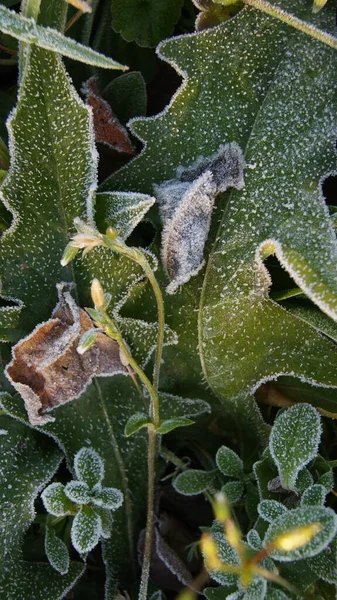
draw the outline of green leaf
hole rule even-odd
[[[139,46],[154,46],[159,43],[162,39],[169,36],[173,31],[174,26],[179,19],[182,6],[182,0],[150,0],[145,3],[137,0],[113,0],[111,4],[112,16],[112,26],[115,31],[120,33],[127,42],[136,41]]]
[[[85,554],[94,548],[99,541],[102,532],[100,516],[89,506],[83,506],[81,510],[76,515],[73,521],[71,529],[71,539],[73,547],[81,554]]]
[[[275,500],[262,500],[258,506],[258,512],[261,517],[266,521],[271,523],[278,517],[289,510],[286,507],[286,506]]]
[[[122,505],[123,501],[123,495],[118,489],[102,487],[98,484],[93,490],[92,503],[100,507],[112,510],[116,510]]]
[[[301,505],[324,505],[327,492],[326,488],[320,484],[315,484],[306,489],[303,494],[301,498]]]
[[[259,494],[261,500],[268,499],[273,500],[274,496],[273,492],[269,489],[269,482],[274,479],[277,475],[277,471],[272,459],[268,450],[265,455],[261,461],[257,461],[253,466],[254,475],[255,475],[258,488]]]
[[[173,482],[173,485],[176,491],[184,495],[189,496],[195,495],[201,493],[209,488],[213,486],[216,476],[216,471],[212,471],[208,472],[199,470],[188,470],[178,475]]]
[[[250,546],[252,548],[257,551],[259,551],[260,550],[262,546],[262,542],[259,534],[255,529],[251,529],[247,534],[247,542]]]
[[[307,404],[298,404],[284,411],[277,419],[274,424],[270,437],[269,446],[271,454],[279,472],[282,486],[286,489],[295,490],[296,486],[296,481],[299,471],[303,469],[307,463],[317,455],[321,434],[321,423],[319,414],[313,407]]]
[[[163,392],[159,392],[160,411],[161,417],[166,419],[173,418],[178,419],[184,417],[196,417],[202,414],[211,412],[211,407],[205,400],[184,398]]]
[[[74,462],[74,470],[77,477],[80,481],[85,483],[89,489],[102,481],[104,477],[104,463],[99,454],[90,448],[83,448],[75,455]]]
[[[188,426],[194,424],[194,423],[195,422],[190,419],[185,418],[181,417],[182,418],[175,418],[169,419],[162,421],[157,429],[157,433],[164,435],[165,434],[179,427],[183,427]]]
[[[223,223],[207,272],[200,314],[200,350],[205,375],[213,391],[244,419],[252,403],[244,398],[261,383],[282,373],[292,373],[320,385],[337,385],[337,376],[334,346],[307,323],[296,318],[268,298],[268,280],[264,269],[255,257],[262,242],[271,237],[283,244],[284,257],[290,260],[290,242],[310,263],[324,282],[324,289],[333,285],[336,246],[335,239],[319,189],[319,179],[335,166],[334,142],[337,112],[332,100],[330,81],[335,79],[335,56],[333,51],[257,11],[246,8],[220,27],[190,37],[184,36],[164,42],[160,47],[160,55],[184,75],[184,84],[164,112],[153,118],[132,121],[132,130],[145,144],[144,151],[121,172],[113,175],[101,185],[101,191],[119,189],[153,193],[153,185],[176,177],[176,167],[189,165],[200,156],[209,156],[223,143],[234,141],[244,150],[247,162],[256,167],[245,171],[245,189],[219,198],[213,224],[223,212]],[[177,386],[181,369],[193,376],[200,367],[194,353],[195,317],[190,315],[199,308],[199,289],[203,279],[202,273],[184,286],[184,293],[169,301],[169,325],[180,333],[179,347],[166,353],[175,369]],[[334,28],[334,16],[327,6],[327,12],[318,17],[319,24],[329,29]],[[296,116],[298,98],[303,100],[305,123]],[[298,222],[308,223],[305,232],[297,237]],[[292,168],[296,157],[296,184],[288,168]],[[318,132],[310,129],[321,120],[321,113],[325,115]],[[296,10],[296,2],[289,0],[285,8]],[[309,249],[315,248],[313,262],[308,257]],[[324,84],[318,83],[322,72],[326,73]],[[299,75],[296,81],[291,78],[295,68]],[[285,199],[280,203],[280,188]],[[311,78],[312,69],[319,75]],[[293,262],[299,275],[302,270]],[[315,139],[315,143],[309,144],[307,139]],[[239,89],[237,81],[244,82]]]
[[[149,416],[145,413],[134,413],[128,420],[125,426],[124,432],[125,436],[129,437],[138,431],[142,428],[148,427],[150,425],[153,429],[153,424]]]
[[[97,223],[103,231],[111,225],[117,230],[119,236],[124,240],[126,240],[148,211],[155,202],[155,198],[149,196],[144,194],[116,192],[106,192],[97,194],[97,203],[98,207],[97,214]]]
[[[328,548],[316,556],[310,559],[307,559],[307,563],[311,569],[315,572],[318,577],[329,583],[337,585],[337,541],[335,537],[334,539]]]
[[[243,600],[262,600],[266,597],[267,589],[267,580],[260,578],[255,578],[255,580],[247,587],[243,596]]]
[[[72,502],[65,493],[65,489],[62,483],[55,482],[46,487],[42,493],[41,498],[46,509],[48,513],[57,517],[72,514],[74,507]]]
[[[64,542],[56,536],[54,529],[51,527],[46,527],[45,546],[45,551],[48,559],[53,568],[57,571],[63,575],[69,571],[69,566],[70,562],[68,549]]]
[[[100,507],[94,504],[93,508],[94,512],[96,512],[99,516],[101,520],[102,533],[101,534],[103,539],[109,539],[111,536],[113,523],[113,519],[111,514],[111,510]]]
[[[211,531],[213,537],[216,544],[219,558],[226,564],[235,565],[240,565],[240,560],[238,554],[230,544],[224,534],[223,525],[215,521],[212,526]],[[235,585],[238,581],[238,576],[236,575],[224,572],[211,570],[210,573],[211,577],[219,584],[225,586],[230,586]]]
[[[314,535],[310,541],[305,545],[295,550],[286,552],[281,550],[275,549],[270,553],[271,558],[284,562],[290,562],[312,557],[318,554],[327,547],[335,535],[337,528],[337,517],[333,510],[329,508],[314,506],[305,506],[286,512],[275,519],[268,529],[262,545],[266,546],[280,534],[285,533],[294,529],[318,522],[322,527],[320,531]]]
[[[83,573],[84,565],[72,562],[68,573],[61,577],[50,565],[23,561],[22,546],[24,535],[35,516],[34,502],[41,490],[51,478],[59,465],[62,455],[54,443],[30,428],[4,415],[0,415],[1,437],[1,499],[0,556],[2,567],[0,577],[1,594],[9,600],[20,598],[27,600],[60,600]]]
[[[217,452],[216,457],[216,463],[220,471],[225,475],[231,477],[236,477],[239,479],[243,476],[243,462],[239,456],[231,449],[225,446],[221,446]]]
[[[127,68],[113,60],[65,36],[58,31],[50,28],[37,25],[34,19],[30,19],[11,11],[0,5],[0,28],[3,32],[12,36],[21,41],[36,45],[44,49],[59,53],[66,57],[98,67],[103,68],[125,70]]]
[[[122,123],[126,124],[131,118],[139,116],[145,116],[147,107],[147,98],[145,81],[141,73],[133,70],[132,72],[123,74],[112,81],[107,85],[103,92],[103,96],[108,102],[114,112]]]
[[[73,502],[77,504],[86,504],[90,502],[91,496],[89,488],[87,484],[81,481],[75,481],[75,480],[67,483],[64,489],[64,492],[69,499]]]
[[[244,490],[244,485],[242,482],[236,481],[230,481],[232,482],[228,482],[222,486],[221,490],[226,496],[228,500],[231,504],[238,502],[241,498],[243,494]]]

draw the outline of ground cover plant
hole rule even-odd
[[[0,397],[0,598],[30,600],[193,599],[202,594],[209,600],[331,600],[337,597],[337,524],[335,491],[337,391],[337,252],[336,235],[337,41],[334,3],[320,0],[245,1],[219,0],[3,0],[0,4],[0,281],[1,386]]]

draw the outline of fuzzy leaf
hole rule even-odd
[[[12,36],[24,42],[35,44],[41,48],[59,53],[72,59],[101,68],[126,70],[126,67],[107,57],[65,36],[57,30],[40,26],[33,19],[29,19],[9,10],[0,5],[0,28],[3,32]]]
[[[180,15],[182,4],[182,0],[150,0],[145,3],[141,3],[136,0],[113,0],[111,4],[112,14],[112,26],[115,31],[121,33],[122,37],[128,42],[135,41],[141,46],[154,46],[164,38],[169,36],[178,20]]]
[[[337,517],[333,510],[329,508],[314,506],[304,506],[294,510],[288,511],[276,518],[269,527],[264,538],[263,545],[265,546],[277,537],[280,533],[285,533],[294,529],[314,523],[320,523],[322,529],[313,536],[309,542],[296,550],[286,552],[275,548],[270,554],[271,557],[282,562],[290,562],[312,557],[318,554],[326,548],[336,534],[337,526]]]
[[[52,567],[57,571],[63,575],[69,571],[69,563],[70,565],[69,553],[67,547],[61,539],[57,537],[53,528],[47,526],[46,530],[45,545],[45,551],[48,559]]]
[[[113,523],[113,519],[111,514],[111,510],[100,507],[96,505],[93,506],[94,511],[98,514],[101,519],[102,534],[101,532],[101,534],[103,539],[109,539],[111,536]]]
[[[159,392],[160,410],[161,417],[166,419],[170,418],[192,417],[196,417],[201,414],[210,412],[211,408],[209,404],[203,400],[184,398],[167,393]]]
[[[326,488],[320,484],[315,484],[306,489],[303,494],[301,498],[301,505],[324,505],[327,492]]]
[[[43,439],[40,434],[4,415],[0,415],[0,428],[7,433],[0,437],[1,447],[1,500],[0,555],[2,567],[0,577],[1,596],[9,600],[20,598],[27,600],[42,600],[46,598],[53,600],[58,600],[64,596],[82,574],[84,570],[84,565],[72,562],[67,575],[61,576],[48,564],[25,562],[21,550],[24,534],[35,517],[34,502],[39,492],[51,478],[58,467],[62,456],[60,452],[51,440]]]
[[[317,453],[321,435],[321,423],[319,414],[313,407],[307,404],[298,404],[283,412],[276,420],[270,436],[269,446],[272,457],[277,466],[281,480],[282,486],[287,489],[295,490],[296,486],[296,481],[299,471],[303,469],[307,463],[315,457]]]
[[[260,578],[256,578],[247,588],[243,596],[243,600],[262,600],[266,597],[267,589],[267,580]]]
[[[119,76],[112,80],[106,87],[103,92],[103,96],[109,103],[113,111],[125,125],[131,118],[139,116],[145,116],[147,101],[145,82],[141,72],[133,71]]]
[[[98,485],[93,489],[93,493],[92,500],[93,504],[106,509],[116,510],[122,505],[123,501],[123,495],[118,489],[102,487]]]
[[[85,482],[90,489],[95,485],[103,480],[104,476],[104,464],[102,459],[99,454],[90,448],[83,448],[75,455],[74,462],[74,470],[78,479],[82,482]]]
[[[247,534],[247,542],[250,546],[252,548],[257,551],[259,551],[260,550],[262,546],[262,542],[259,534],[255,529],[251,529]]]
[[[153,428],[153,424],[149,416],[145,413],[134,413],[128,420],[125,426],[124,432],[127,437],[131,436],[142,428],[147,427],[151,424]]]
[[[226,496],[228,500],[231,504],[238,502],[241,498],[244,492],[244,484],[238,481],[232,481],[226,483],[222,486],[221,490]]]
[[[100,516],[89,506],[83,506],[81,510],[76,515],[73,521],[71,529],[71,540],[74,547],[80,554],[85,554],[94,548],[99,541],[102,532]]]
[[[261,517],[267,522],[271,523],[278,517],[287,511],[286,506],[275,500],[262,500],[258,506],[258,512]]]
[[[208,472],[199,470],[188,470],[178,475],[174,481],[173,485],[176,491],[184,495],[189,496],[195,495],[201,493],[213,485],[216,476],[216,472],[212,471]]]
[[[157,430],[158,433],[163,435],[179,427],[182,427],[191,425],[195,422],[190,419],[185,418],[181,417],[182,418],[174,418],[161,421],[160,425]]]
[[[81,481],[74,481],[68,482],[65,487],[64,491],[67,497],[73,502],[79,504],[86,504],[90,502],[91,496],[89,488],[87,484]]]
[[[217,452],[216,457],[216,463],[220,471],[225,475],[231,477],[236,477],[239,479],[243,476],[243,463],[240,457],[231,449],[225,446],[221,446]]]
[[[65,493],[65,489],[62,483],[55,482],[46,487],[41,495],[41,498],[46,509],[49,514],[56,516],[63,516],[68,514],[72,514],[74,506],[72,502]]]

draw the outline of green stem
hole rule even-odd
[[[308,35],[337,50],[337,38],[334,36],[320,29],[309,23],[304,21],[292,14],[271,4],[265,0],[242,0],[247,4],[266,13],[267,14],[280,20],[298,30]],[[223,4],[223,0],[216,0],[216,3]]]
[[[153,540],[154,514],[154,502],[155,480],[155,468],[156,446],[157,435],[154,430],[148,429],[148,435],[149,439],[148,446],[148,484],[147,507],[147,518],[145,534],[145,539],[143,560],[140,586],[138,600],[147,600],[148,584],[150,569],[152,544]]]

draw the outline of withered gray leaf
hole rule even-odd
[[[77,352],[78,343],[84,332],[93,327],[93,323],[85,311],[77,306],[70,293],[71,285],[60,283],[58,287],[59,301],[54,310],[51,319],[37,326],[31,333],[12,348],[13,359],[7,367],[6,374],[13,386],[22,395],[31,425],[41,425],[55,419],[46,413],[58,406],[79,397],[95,376],[106,376],[116,374],[128,374],[120,360],[118,343],[102,333],[98,334],[95,345],[90,348],[82,355]]]
[[[217,152],[208,157],[200,157],[188,168],[181,167],[177,168],[177,179],[167,180],[160,185],[154,186],[156,196],[160,205],[160,212],[163,223],[162,246],[162,260],[167,273],[170,279],[170,283],[166,289],[167,293],[174,293],[179,286],[187,282],[190,278],[198,273],[204,264],[203,253],[211,222],[211,216],[217,194],[226,191],[230,186],[240,190],[244,186],[243,171],[246,164],[240,147],[235,143],[221,145]]]

